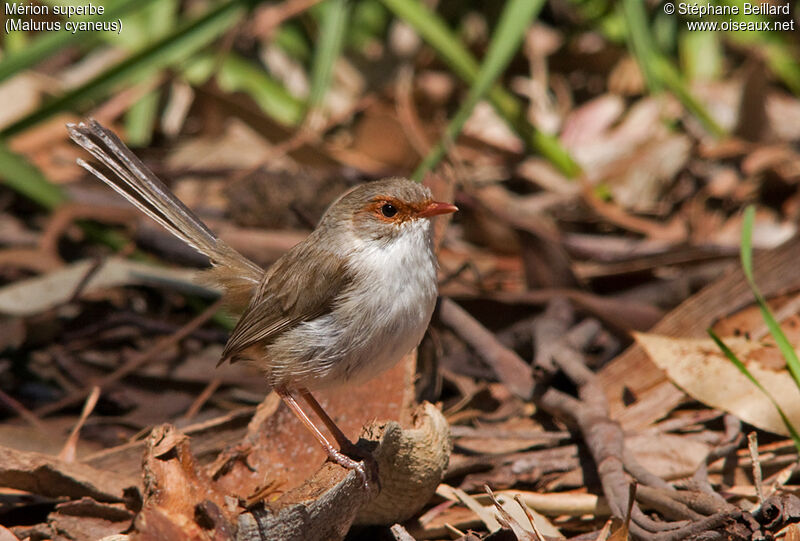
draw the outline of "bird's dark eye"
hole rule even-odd
[[[398,211],[396,207],[389,203],[385,203],[381,208],[382,215],[386,217],[390,218],[396,215]]]

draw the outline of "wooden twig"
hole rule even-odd
[[[524,361],[513,351],[507,348],[498,341],[495,335],[488,330],[467,312],[450,299],[442,298],[439,305],[439,318],[477,352],[493,369],[499,380],[505,384],[511,392],[523,399],[529,399],[532,393],[534,384],[532,370],[529,364]]]
[[[648,501],[670,518],[690,518],[692,522],[681,520],[674,522],[655,520],[643,512],[635,502],[630,501],[630,480],[626,472],[633,470],[640,480],[650,481],[654,477],[637,463],[625,464],[630,455],[625,450],[625,438],[621,426],[610,418],[608,403],[599,379],[596,374],[587,368],[578,349],[581,337],[591,337],[591,328],[579,328],[574,335],[567,333],[551,350],[552,360],[578,387],[578,399],[550,387],[534,396],[538,405],[556,415],[579,429],[596,465],[603,489],[613,515],[622,520],[629,516],[631,520],[629,530],[634,539],[679,540],[719,527],[724,523],[736,520],[742,513],[731,505],[721,505],[717,499],[698,491],[677,491],[658,480],[658,488],[641,485],[638,492],[640,499]]]
[[[80,431],[83,426],[96,405],[100,395],[100,388],[95,385],[87,398],[80,416],[58,456],[62,460],[68,463],[74,462],[76,454],[76,449]]]
[[[48,429],[36,414],[29,410],[21,403],[0,389],[0,402],[4,405],[11,411],[15,413],[37,430],[42,433],[49,433]]]
[[[213,377],[203,390],[189,407],[184,416],[185,420],[191,420],[200,410],[203,406],[218,388],[222,382],[221,378],[217,377]]]
[[[79,402],[87,397],[94,386],[105,389],[155,359],[162,353],[177,344],[210,319],[223,306],[223,300],[219,299],[194,318],[173,335],[161,339],[148,349],[132,358],[122,366],[88,386],[71,393],[64,398],[38,408],[35,413],[40,416],[44,416]]]

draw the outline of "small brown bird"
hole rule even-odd
[[[268,383],[324,447],[330,459],[347,468],[356,469],[366,481],[365,465],[335,448],[296,401],[301,396],[326,425],[343,451],[354,454],[354,447],[311,394],[311,390],[369,379],[392,366],[422,340],[437,298],[437,264],[432,245],[430,217],[457,211],[453,204],[434,201],[428,188],[405,179],[395,178],[360,185],[346,193],[330,206],[313,232],[266,271],[217,238],[114,134],[92,119],[87,123],[67,125],[71,138],[116,174],[117,179],[109,178],[79,158],[78,163],[114,189],[168,231],[208,257],[212,264],[210,275],[232,299],[250,299],[227,344],[219,362],[245,360],[253,362],[263,372]]]

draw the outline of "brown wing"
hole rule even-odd
[[[272,266],[233,331],[223,352],[220,364],[229,358],[234,363],[238,354],[256,343],[268,344],[282,333],[300,323],[322,315],[329,311],[336,296],[346,288],[350,281],[343,258],[325,250],[319,240],[308,239],[287,253]]]

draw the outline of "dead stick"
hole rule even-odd
[[[217,377],[213,377],[209,382],[198,397],[195,400],[188,409],[184,416],[184,420],[190,420],[196,415],[217,389],[218,389],[222,382],[221,378]]]
[[[439,307],[439,319],[449,327],[490,365],[501,382],[513,393],[519,397],[526,400],[531,397],[534,385],[533,375],[531,366],[522,359],[512,350],[501,344],[493,333],[486,329],[483,325],[457,304],[448,298],[442,298]]]
[[[30,411],[22,404],[12,397],[0,389],[0,403],[4,404],[12,411],[16,413],[32,426],[39,431],[46,434],[49,432],[47,427],[42,422],[37,415]]]
[[[219,299],[200,314],[193,319],[174,334],[159,340],[149,349],[135,356],[116,370],[85,387],[76,391],[57,401],[38,408],[35,412],[40,417],[44,416],[84,400],[89,394],[95,385],[103,389],[134,372],[142,366],[150,362],[170,347],[180,342],[211,318],[222,306],[223,300]]]

